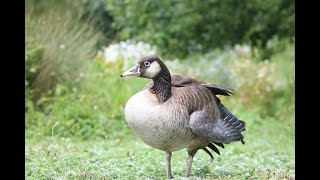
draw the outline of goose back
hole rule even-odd
[[[229,96],[230,94],[234,94],[234,90],[229,88],[222,85],[207,83],[193,79],[194,78],[185,77],[178,75],[172,75],[171,78],[171,85],[175,87],[179,87],[194,86],[203,86],[207,88],[215,95],[220,95]],[[144,88],[142,89],[147,89],[152,87],[153,86],[153,82],[151,81],[150,83],[146,84]]]

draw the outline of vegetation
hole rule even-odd
[[[94,140],[82,141],[76,138],[60,138],[54,136],[52,137],[38,138],[26,140],[26,179],[165,179],[166,175],[165,169],[166,165],[165,159],[163,151],[151,148],[135,137],[131,136],[120,138],[109,138],[98,140]],[[221,151],[221,156],[215,155],[212,163],[208,162],[208,155],[203,151],[199,151],[196,155],[193,162],[190,179],[295,179],[294,152],[294,141],[292,137],[291,130],[277,122],[258,120],[254,121],[248,121],[247,127],[251,132],[246,134],[246,144],[237,143],[228,145]],[[185,167],[185,161],[187,157],[187,150],[182,150],[173,153],[172,160],[172,169],[175,179],[184,179]],[[252,117],[256,115],[247,115],[246,118]],[[280,128],[282,133],[279,133]]]
[[[178,57],[183,58],[196,52],[200,52],[204,53],[209,51],[213,48],[217,48],[245,43],[262,48],[266,48],[268,40],[274,37],[283,38],[291,38],[294,34],[294,1],[286,0],[277,1],[273,0],[259,1],[261,0],[241,1],[227,1],[207,0],[200,3],[197,1],[166,0],[160,1],[140,1],[130,0],[126,1],[110,0],[106,0],[108,10],[114,15],[114,19],[118,30],[117,36],[119,40],[132,39],[144,41],[148,43],[157,45],[161,51],[160,52],[164,56],[172,58]],[[269,58],[269,54],[264,52],[264,58]]]
[[[247,123],[247,130],[244,134],[247,144],[233,143],[220,150],[221,156],[215,155],[212,164],[207,161],[208,155],[200,150],[194,161],[190,179],[295,179],[295,151],[294,86],[295,78],[294,65],[295,50],[294,27],[294,4],[290,1],[253,1],[240,3],[233,2],[207,1],[203,4],[192,1],[104,1],[50,1],[42,1],[33,0],[26,2],[25,75],[25,95],[26,179],[163,179],[165,175],[165,161],[163,152],[149,147],[134,135],[125,122],[124,113],[124,103],[135,93],[141,90],[149,80],[140,78],[119,78],[120,73],[133,65],[142,55],[157,54],[163,58],[173,74],[179,74],[218,84],[223,84],[235,89],[236,94],[229,97],[219,97],[228,109]],[[172,162],[174,179],[183,179],[187,151],[174,152]],[[278,21],[272,20],[273,15],[278,12]],[[255,12],[265,12],[254,16]],[[262,17],[264,23],[259,23]]]
[[[41,15],[36,15],[32,12],[26,13],[26,33],[27,35],[25,39],[26,55],[25,60],[26,68],[25,66],[26,83],[37,99],[44,94],[51,93],[52,91],[58,83],[68,82],[70,84],[78,77],[83,69],[88,64],[88,59],[94,57],[95,52],[94,45],[101,36],[102,35],[92,28],[88,22],[80,24],[79,21],[74,20],[72,15],[69,11],[59,12],[59,6],[48,9]]]

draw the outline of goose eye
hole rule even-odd
[[[144,64],[146,66],[150,66],[150,62],[149,61],[145,61]]]

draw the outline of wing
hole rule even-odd
[[[219,143],[223,143],[227,144],[234,141],[240,141],[244,144],[243,136],[240,132],[245,131],[245,124],[243,121],[239,120],[226,109],[222,104],[218,102],[219,116],[213,117],[208,116],[205,112],[201,111],[196,111],[190,115],[190,126],[193,132],[198,135],[212,142]]]
[[[207,88],[215,95],[221,95],[228,96],[235,93],[233,89],[226,87],[222,85],[215,84],[202,82],[203,81],[198,81],[194,79],[188,77],[184,77],[177,75],[172,75],[171,78],[171,82],[172,86],[177,87],[197,86],[203,86]],[[153,84],[152,80],[151,82],[147,83],[143,89],[151,88]]]
[[[173,75],[172,77],[171,75],[172,81],[172,85],[178,87],[195,86],[199,86],[199,85],[207,87],[214,95],[220,95],[229,96],[230,94],[234,94],[234,90],[231,89],[222,85],[213,84],[209,83],[201,82],[203,81],[198,81],[194,79],[186,77],[179,76],[177,75]]]

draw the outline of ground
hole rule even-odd
[[[124,138],[87,140],[87,141],[80,140],[76,138],[50,137],[34,137],[26,140],[26,144],[25,148],[26,152],[25,162],[26,170],[26,179],[165,179],[166,175],[165,166],[166,168],[165,152],[150,147],[132,134]],[[252,120],[247,122],[247,131],[243,133],[247,144],[243,145],[239,142],[237,142],[225,145],[225,149],[219,148],[221,155],[213,154],[215,159],[210,163],[207,154],[201,150],[195,156],[189,179],[295,179],[294,135],[290,124],[286,125],[273,120],[258,121]],[[172,172],[175,179],[184,179],[185,167],[185,162],[187,158],[187,152],[185,149],[173,153],[172,160]]]

